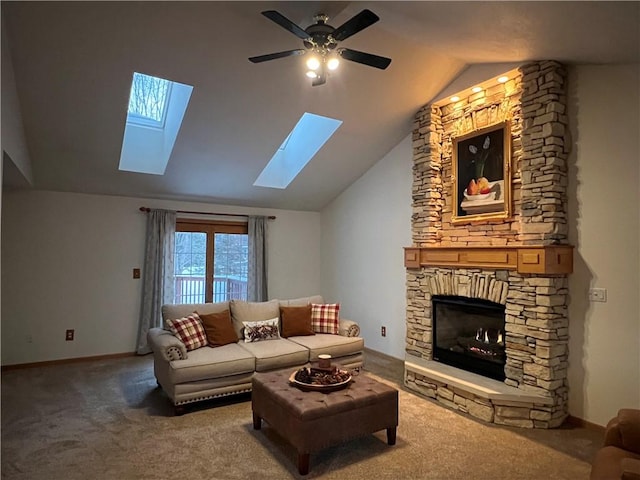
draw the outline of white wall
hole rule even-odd
[[[141,281],[132,279],[132,268],[142,267],[145,244],[146,215],[138,210],[140,206],[216,212],[268,214],[278,216],[268,227],[269,294],[271,298],[290,298],[321,293],[320,288],[320,213],[269,210],[121,197],[34,191],[4,191],[2,203],[2,365],[16,364],[129,352],[135,351],[140,304]],[[72,342],[65,342],[65,329],[75,329],[76,339]]]
[[[569,212],[571,221],[570,242],[576,246],[574,272],[570,277],[570,348],[568,378],[570,387],[569,400],[569,414],[603,426],[622,407],[640,408],[640,124],[639,66],[631,66],[580,66],[570,70],[569,85],[569,114],[574,146],[570,159],[570,193]],[[607,303],[588,302],[588,288],[607,288]]]
[[[404,360],[406,324],[406,302],[405,275],[403,247],[411,245],[411,220],[412,156],[411,135],[409,135],[336,199],[322,211],[322,289],[330,299],[341,302],[341,316],[355,320],[360,324],[366,347]],[[381,325],[387,328],[387,337],[381,337]]]
[[[33,183],[31,163],[25,139],[21,112],[16,87],[12,62],[5,28],[2,24],[1,55],[1,83],[2,89],[1,114],[2,134],[1,132],[2,149],[8,156],[20,173],[29,184]]]

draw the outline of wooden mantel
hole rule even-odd
[[[406,268],[411,269],[426,266],[442,266],[446,267],[498,269],[515,270],[519,273],[546,274],[568,274],[573,272],[573,246],[567,245],[550,245],[546,246],[512,246],[462,247],[404,247],[404,263]]]

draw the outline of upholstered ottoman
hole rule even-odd
[[[346,388],[329,393],[303,391],[289,383],[288,379],[292,371],[279,371],[267,373],[256,373],[252,380],[253,429],[259,430],[263,419],[280,435],[296,448],[298,455],[298,472],[304,476],[309,470],[309,457],[311,453],[347,440],[385,429],[387,433],[387,444],[395,445],[398,420],[398,391],[365,375],[356,376]]]

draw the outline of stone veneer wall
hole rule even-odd
[[[414,247],[436,246],[547,245],[567,242],[567,161],[568,154],[565,82],[566,74],[564,67],[555,61],[542,61],[524,65],[518,69],[519,74],[508,82],[442,107],[427,105],[417,113],[413,136],[414,151],[412,236]],[[428,360],[432,360],[431,295],[448,294],[488,299],[506,305],[506,384],[526,392],[550,397],[549,405],[501,405],[468,395],[410,371],[404,373],[407,387],[434,398],[450,407],[465,411],[486,421],[528,427],[548,428],[560,425],[567,416],[567,362],[568,324],[567,311],[568,283],[565,275],[537,275],[495,270],[425,267],[407,271],[407,353]],[[451,218],[453,209],[451,175],[453,138],[505,120],[510,120],[512,149],[512,218],[505,220],[488,220],[462,225],[452,225]]]

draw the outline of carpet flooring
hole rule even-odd
[[[297,473],[296,452],[265,423],[260,431],[252,430],[250,394],[198,404],[176,418],[166,396],[156,385],[150,356],[86,362],[6,371],[2,373],[1,410],[1,479],[70,479],[286,479],[498,479],[521,480],[562,479],[588,479],[591,458],[601,443],[599,432],[570,427],[546,431],[534,431],[488,425],[452,411],[405,390],[400,376],[401,368],[385,357],[377,357],[369,351],[366,374],[399,388],[399,423],[396,446],[387,446],[384,431],[329,448],[311,455],[309,475],[302,477]]]

